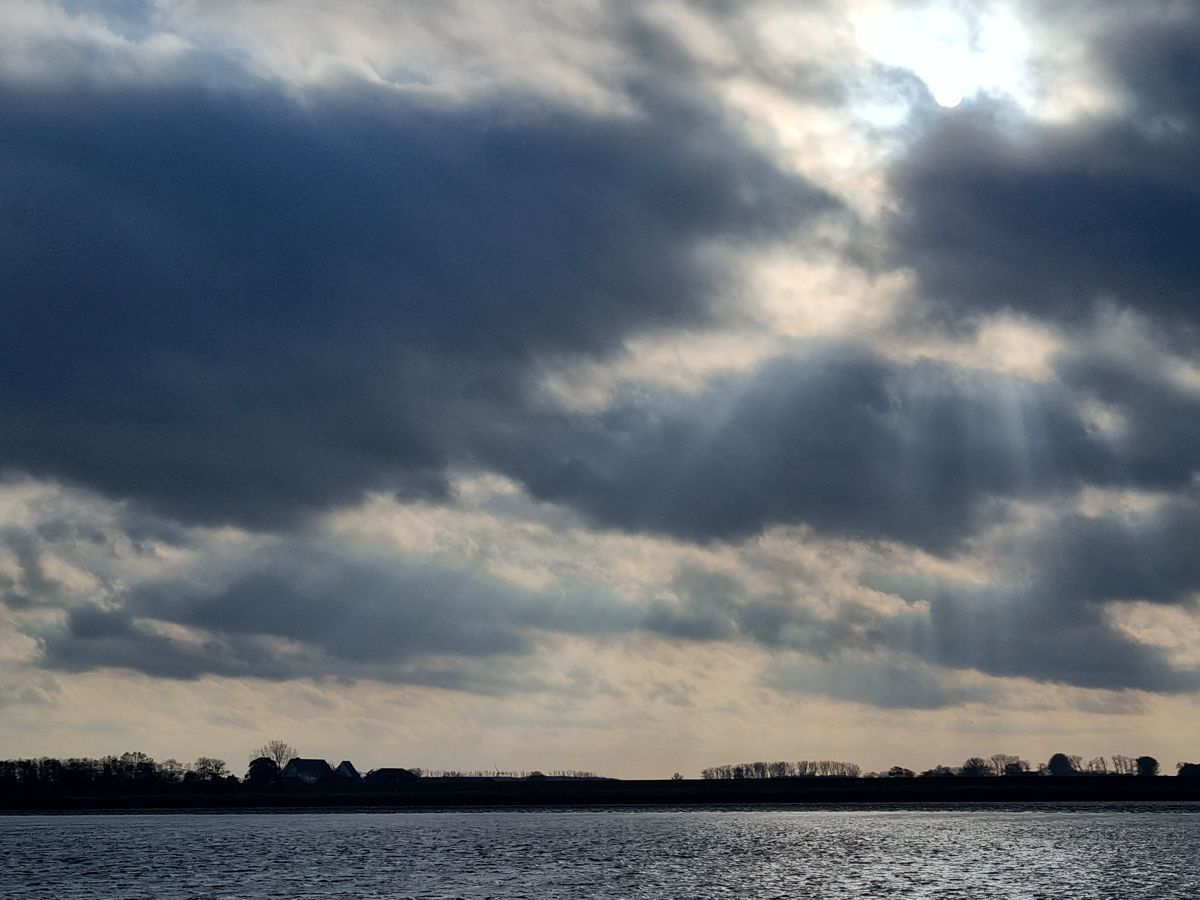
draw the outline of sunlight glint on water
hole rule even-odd
[[[635,810],[195,815],[45,816],[0,818],[0,898],[187,898],[614,897],[993,898],[1148,898],[1200,898],[1200,805],[1134,805],[1093,807],[872,810]]]

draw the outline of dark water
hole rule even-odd
[[[1200,805],[1133,804],[1098,807],[1022,807],[836,810],[635,810],[141,815],[0,817],[0,898],[225,898],[580,897],[1011,898],[1200,898]]]

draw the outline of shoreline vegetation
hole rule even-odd
[[[896,766],[884,773],[863,773],[857,765],[833,761],[761,762],[717,766],[703,770],[701,779],[614,779],[583,772],[473,773],[453,772],[427,773],[418,769],[384,768],[361,775],[348,760],[333,768],[324,760],[299,758],[288,744],[272,742],[277,760],[256,750],[244,779],[232,775],[223,760],[203,756],[187,767],[171,760],[159,764],[143,753],[129,753],[97,759],[33,759],[0,761],[0,812],[236,809],[240,810],[471,807],[714,806],[1048,802],[1200,801],[1200,765],[1179,763],[1176,777],[1161,777],[1153,757],[1095,758],[1085,765],[1079,758],[1057,753],[1038,767],[1000,753],[988,759],[972,757],[959,767],[938,766],[920,773]]]
[[[698,779],[499,782],[479,778],[419,780],[402,787],[352,789],[315,787],[258,788],[242,785],[179,786],[174,790],[110,793],[55,792],[7,793],[0,797],[0,812],[77,811],[134,811],[439,808],[705,806],[910,804],[961,803],[1200,802],[1200,779],[1116,777],[1035,776],[1021,779],[917,777],[910,779],[841,778],[720,781]]]

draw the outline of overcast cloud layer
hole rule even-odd
[[[88,742],[78,711],[96,684],[155,685],[197,704],[211,686],[373,697],[372,703],[440,703],[464,736],[538,720],[620,737],[688,708],[712,719],[711,752],[753,747],[736,695],[825,704],[825,735],[766,728],[784,756],[832,756],[900,734],[891,712],[925,715],[933,732],[967,716],[1008,715],[1013,735],[1089,736],[1100,714],[1158,734],[1152,703],[1192,703],[1200,686],[1200,563],[1200,372],[1197,349],[1200,116],[1200,10],[1168,1],[1103,12],[1075,3],[971,4],[959,13],[964,43],[946,69],[904,50],[948,10],[933,3],[697,3],[514,5],[506,18],[484,5],[339,4],[50,3],[0,3],[0,515],[0,714],[14,725],[0,753],[58,752],[50,740]],[[226,753],[281,727],[316,740],[283,700],[284,714],[232,709],[207,734]],[[148,720],[116,700],[105,708],[109,732],[151,747],[170,711]],[[467,766],[472,747],[431,726],[412,740]],[[385,764],[385,737],[358,719],[349,748]],[[951,108],[944,79],[978,67]],[[507,725],[479,711],[478,696],[506,704]],[[590,767],[645,771],[597,751]],[[999,38],[1000,14],[1020,24],[1018,37]],[[537,745],[516,736],[504,744],[515,757]]]

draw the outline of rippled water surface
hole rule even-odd
[[[1134,804],[1097,807],[1020,807],[901,809],[635,810],[225,814],[0,817],[0,898],[235,898],[570,897],[1024,898],[1200,898],[1200,804]]]

